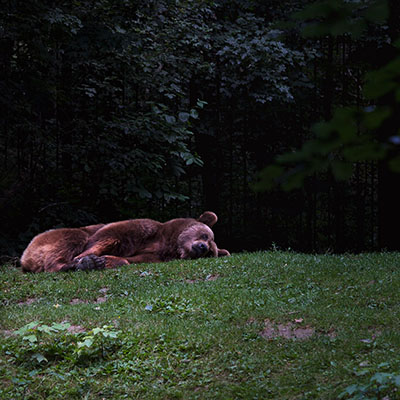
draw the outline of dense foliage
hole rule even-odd
[[[310,136],[310,127],[319,120],[329,121],[335,108],[341,106],[363,107],[372,104],[361,92],[365,73],[394,59],[392,42],[396,35],[395,2],[389,2],[389,12],[382,11],[381,3],[370,0],[345,2],[330,0],[301,12],[308,2],[295,0],[247,1],[166,0],[152,1],[59,1],[37,0],[28,3],[10,0],[0,10],[0,99],[1,111],[0,164],[0,254],[17,255],[32,236],[42,230],[58,226],[71,226],[145,216],[164,220],[176,216],[195,216],[205,209],[213,210],[220,216],[219,243],[234,250],[262,248],[275,244],[306,250],[359,250],[393,246],[381,232],[392,213],[387,197],[395,177],[381,174],[377,158],[357,156],[338,163],[334,173],[348,180],[338,183],[330,171],[317,167],[298,190],[287,194],[276,188],[267,193],[255,193],[250,187],[264,167],[274,161],[276,155],[299,148]],[[377,60],[371,57],[371,52],[386,54]],[[324,22],[315,27],[309,20]]]

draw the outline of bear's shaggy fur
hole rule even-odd
[[[217,221],[217,216],[212,212],[205,212],[198,219],[186,218],[179,218],[162,223],[149,219],[135,219],[105,224],[92,225],[80,228],[66,228],[49,230],[34,237],[22,255],[21,264],[24,272],[49,272],[113,268],[131,263],[160,262],[176,259],[192,259],[211,256],[217,257],[229,255],[228,250],[218,249],[214,241],[214,235],[211,228]]]

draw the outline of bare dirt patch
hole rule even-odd
[[[77,298],[71,299],[70,302],[71,305],[84,304],[90,304],[90,303],[94,304],[98,304],[106,302],[108,298],[107,296],[99,296],[101,297],[97,297],[94,301],[85,300]]]
[[[83,304],[89,304],[91,303],[96,304],[100,304],[106,302],[108,299],[107,293],[109,289],[108,287],[105,287],[98,290],[103,295],[98,297],[93,301],[85,300],[77,298],[74,298],[70,300],[70,304],[72,305]]]
[[[106,302],[108,298],[106,297],[108,296],[101,296],[103,297],[98,297],[95,301],[95,303],[99,304],[102,303]]]
[[[305,325],[303,318],[298,318],[293,321],[283,323],[279,323],[266,318],[262,323],[264,328],[258,334],[265,339],[270,340],[278,338],[282,338],[290,340],[307,340],[314,336],[325,336],[333,340],[337,337],[337,333],[335,329],[331,328],[327,331],[323,331],[317,330],[310,325]],[[247,322],[247,324],[260,324],[255,318],[251,317]]]
[[[83,327],[79,325],[70,325],[67,330],[68,332],[73,334],[80,333],[85,333],[86,331],[87,330]]]
[[[315,333],[315,329],[312,327],[307,325],[305,326],[300,326],[297,324],[292,322],[282,323],[275,323],[267,318],[264,322],[264,326],[263,330],[259,333],[263,338],[268,339],[272,339],[280,337],[287,339],[291,339],[304,340],[311,338]]]
[[[88,304],[89,302],[88,300],[84,300],[77,298],[73,298],[75,299],[71,299],[70,303],[71,305],[82,304]]]
[[[19,301],[17,304],[22,306],[25,305],[30,305],[34,303],[39,300],[36,298],[27,298],[27,299]]]

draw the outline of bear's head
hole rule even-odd
[[[211,228],[217,221],[217,217],[215,213],[207,211],[200,216],[199,219],[195,220],[180,233],[177,243],[180,256],[183,259],[194,259],[202,257],[212,256],[217,257],[218,255],[218,250],[214,240],[214,234]]]

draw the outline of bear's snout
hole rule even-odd
[[[201,256],[208,252],[209,249],[206,243],[202,242],[197,242],[192,245],[192,249],[195,253],[197,256]]]

